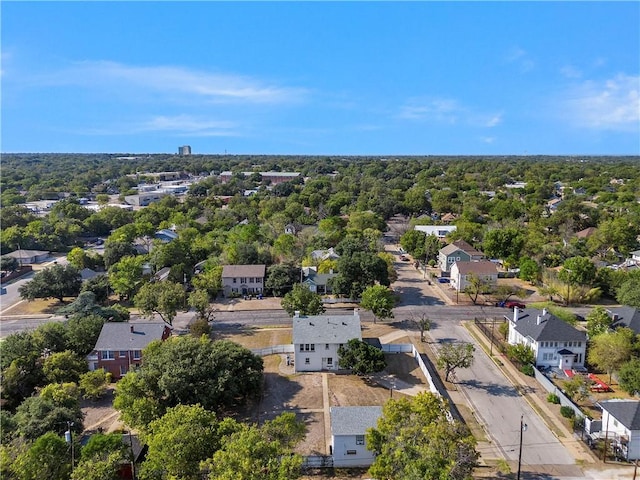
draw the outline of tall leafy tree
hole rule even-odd
[[[370,475],[381,480],[432,479],[468,480],[477,464],[478,454],[475,440],[465,425],[457,421],[450,421],[448,417],[448,406],[446,401],[432,393],[426,392],[409,399],[389,400],[383,408],[383,414],[375,428],[369,430],[366,435],[367,448],[376,453],[374,462],[368,471]]]
[[[168,281],[148,283],[142,286],[134,299],[134,304],[144,316],[151,317],[157,313],[167,324],[172,325],[173,320],[177,314],[178,309],[184,308],[186,300],[186,295],[182,285]]]
[[[439,348],[437,363],[438,367],[445,370],[445,381],[449,381],[449,376],[459,368],[468,368],[473,364],[475,348],[472,343],[446,343]]]
[[[300,284],[296,284],[291,291],[284,296],[281,302],[282,307],[292,318],[297,310],[302,315],[318,315],[324,312],[325,308],[322,302],[322,297],[316,293],[312,292],[304,285]]]
[[[626,280],[621,284],[616,293],[616,299],[621,304],[640,308],[640,275],[637,275]]]
[[[629,361],[621,365],[618,374],[620,387],[630,395],[636,395],[640,394],[640,358],[634,358]]]
[[[618,370],[622,365],[630,360],[632,355],[633,350],[634,332],[628,328],[620,328],[613,332],[603,333],[594,337],[591,341],[588,352],[588,357],[589,363],[606,372],[609,376],[609,382],[611,382],[611,377],[613,372]]]
[[[15,478],[22,480],[39,480],[43,479],[58,480],[68,480],[71,472],[71,457],[69,453],[69,446],[62,437],[52,432],[48,432],[37,438],[29,448],[23,453],[18,456],[12,468]]]
[[[80,294],[81,282],[81,278],[78,270],[74,267],[70,265],[61,265],[57,264],[36,273],[31,281],[22,285],[19,289],[20,296],[24,299],[31,301],[40,298],[55,298],[62,302],[64,301],[64,297],[72,297]]]
[[[265,282],[265,287],[271,289],[274,296],[283,296],[294,288],[301,280],[301,269],[291,264],[275,264],[267,268],[267,278]]]
[[[125,256],[109,268],[108,275],[112,290],[119,295],[129,300],[133,297],[143,281],[142,271],[142,267],[145,261],[144,257],[140,256]]]
[[[358,339],[350,339],[347,343],[340,346],[338,350],[340,368],[352,370],[357,375],[368,375],[372,373],[379,372],[386,368],[386,362],[384,354],[381,350]]]
[[[613,320],[604,307],[600,306],[595,306],[589,313],[586,318],[587,324],[587,331],[589,338],[593,338],[600,334],[608,332]]]
[[[362,307],[372,312],[374,316],[374,324],[377,318],[383,320],[395,317],[392,310],[395,305],[396,301],[394,293],[390,288],[382,285],[374,285],[368,287],[362,292],[362,296],[360,304]]]

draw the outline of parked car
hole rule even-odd
[[[439,278],[438,281],[440,283],[444,283],[442,284],[449,283],[450,283],[450,279],[448,278]]]
[[[526,306],[524,303],[516,301],[507,301],[504,306],[507,308],[513,309],[513,308],[517,307],[520,309],[526,308]]]
[[[400,258],[401,261],[406,261],[406,262],[410,261],[410,259],[404,255],[401,255]]]

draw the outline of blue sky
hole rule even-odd
[[[640,2],[205,2],[1,2],[1,36],[2,152],[176,153],[179,145],[190,144],[194,153],[371,155],[494,154],[640,154]]]

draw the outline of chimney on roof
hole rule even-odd
[[[359,310],[358,308],[354,308],[354,316],[358,316],[359,314]]]
[[[519,315],[519,310],[518,306],[514,306],[514,322],[516,322],[517,323]]]
[[[544,316],[548,313],[546,307],[544,307],[542,311],[542,315]]]
[[[347,323],[343,321],[342,324],[342,325],[347,326]]]
[[[135,333],[134,326],[132,323],[130,326],[130,329],[131,333]]]
[[[300,317],[300,312],[301,311],[297,310],[295,311],[294,312],[294,318],[296,318]]]
[[[538,315],[536,320],[536,324],[539,325],[541,324],[542,320],[542,316],[540,315]]]

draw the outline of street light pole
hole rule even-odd
[[[520,480],[521,468],[522,447],[523,441],[523,432],[527,429],[527,425],[523,421],[523,415],[521,415],[520,424],[520,435],[519,450],[518,463],[517,480]]]

